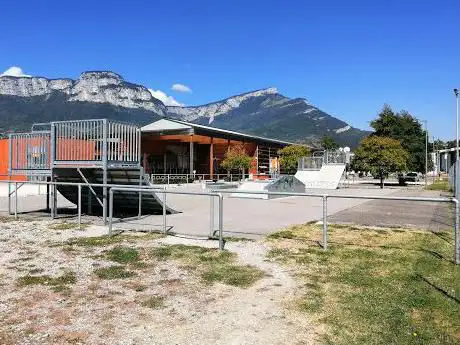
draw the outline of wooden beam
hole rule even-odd
[[[214,148],[213,137],[211,137],[210,140],[210,155],[209,153],[210,159],[210,178],[213,179],[214,171]]]
[[[193,134],[191,134],[189,140],[190,140],[189,147],[189,157],[190,161],[189,166],[190,174],[193,174],[194,166],[193,162],[194,160],[194,149]]]

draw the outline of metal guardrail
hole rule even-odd
[[[297,170],[299,171],[312,170],[320,170],[323,164],[323,157],[300,157],[298,161],[298,166]]]
[[[19,181],[8,181],[0,180],[0,183],[8,183],[9,187],[8,196],[8,211],[11,215],[11,197],[14,193],[14,217],[18,220],[18,189],[22,186],[27,184],[36,185],[45,185],[53,187],[50,194],[53,204],[51,207],[51,217],[54,218],[57,214],[56,190],[55,189],[57,185],[74,186],[78,187],[77,215],[79,228],[81,229],[82,199],[81,201],[82,187],[105,187],[110,188],[109,195],[109,223],[108,227],[110,235],[112,233],[113,213],[113,195],[114,191],[120,191],[139,192],[139,209],[138,218],[141,218],[141,199],[142,193],[154,192],[158,194],[163,194],[163,232],[167,234],[166,209],[166,194],[172,194],[204,196],[209,196],[211,201],[210,204],[210,225],[209,238],[213,238],[216,231],[214,228],[214,205],[213,198],[218,198],[218,229],[219,249],[224,249],[223,228],[223,198],[220,193],[192,192],[166,190],[165,186],[164,188],[149,186],[137,186],[127,187],[126,185],[108,184],[92,184],[68,182],[51,182]],[[15,186],[15,190],[11,192],[10,188],[11,184]]]
[[[218,197],[218,211],[219,209],[218,229],[219,249],[224,250],[223,229],[223,196],[219,193],[192,192],[178,191],[167,190],[165,187],[164,189],[159,191],[155,189],[155,192],[159,194],[163,194],[163,233],[167,235],[166,204],[166,195],[169,194],[183,195],[202,196],[209,196],[211,201],[210,216],[210,234],[209,238],[214,238],[214,220],[213,199],[211,198]],[[113,202],[114,192],[124,191],[135,192],[139,192],[139,195],[148,191],[148,190],[141,188],[126,188],[112,187],[109,192],[109,220],[108,224],[109,234],[110,236],[112,233],[113,221]]]
[[[211,201],[214,196],[219,198],[219,224],[218,228],[219,236],[219,248],[223,250],[223,194],[261,194],[279,196],[287,196],[310,197],[321,198],[323,205],[323,222],[322,245],[325,251],[328,246],[327,200],[330,198],[345,199],[389,200],[400,201],[429,202],[453,203],[455,210],[454,233],[455,248],[454,251],[454,260],[455,264],[460,264],[460,248],[459,225],[459,201],[454,198],[439,198],[405,197],[378,196],[366,195],[362,196],[352,195],[337,195],[306,193],[282,192],[255,191],[239,190],[212,190],[208,193],[177,191],[162,189],[150,186],[138,186],[128,187],[124,185],[98,184],[91,184],[91,186],[104,187],[110,187],[109,212],[110,216],[109,233],[111,232],[113,213],[113,191],[124,191],[139,192],[140,201],[142,193],[149,192],[163,193],[163,217],[165,217],[166,194],[173,194],[203,196],[209,196]],[[55,189],[57,185],[69,185],[78,187],[78,223],[81,228],[81,187],[89,185],[82,183],[60,182],[9,181],[0,181],[0,183],[9,183],[8,204],[10,214],[11,196],[14,192],[15,198],[15,218],[18,218],[17,207],[18,196],[17,193],[19,185],[29,184],[40,185],[48,185],[53,187],[52,190],[53,210],[57,206],[55,202],[56,191]],[[213,202],[211,202],[211,208],[210,237],[214,236]],[[11,184],[15,184],[15,189],[12,193],[10,189]],[[141,203],[139,203],[139,212],[138,217],[141,217]],[[164,218],[163,230],[166,232],[166,221]],[[54,217],[56,213],[52,212],[51,216]]]
[[[250,176],[247,174],[243,175],[225,174],[213,174],[212,179],[210,174],[145,174],[148,178],[149,182],[153,183],[170,184],[182,183],[190,181],[195,181],[218,180],[225,180],[229,182],[235,182],[241,179],[248,178]]]
[[[327,249],[328,228],[327,219],[327,201],[329,198],[346,199],[386,200],[403,201],[427,202],[453,203],[455,211],[454,230],[454,240],[455,244],[454,255],[454,260],[455,264],[460,264],[460,248],[459,225],[459,201],[455,198],[435,198],[413,197],[402,197],[380,196],[376,196],[366,195],[362,196],[354,195],[337,195],[321,194],[305,193],[283,192],[254,191],[242,190],[234,190],[230,191],[226,190],[211,190],[211,192],[218,192],[222,194],[226,193],[229,194],[258,194],[278,196],[287,196],[310,197],[322,198],[323,202],[323,249]]]
[[[12,214],[11,207],[11,197],[14,193],[15,205],[15,210],[14,215],[17,220],[17,193],[18,189],[24,185],[30,184],[33,185],[45,185],[49,187],[54,187],[50,191],[50,195],[52,203],[51,208],[51,217],[55,218],[57,214],[57,210],[56,197],[57,195],[56,186],[60,185],[63,186],[74,186],[78,188],[78,200],[80,200],[80,205],[76,205],[79,209],[78,217],[79,219],[79,225],[81,225],[81,187],[85,187],[89,188],[94,187],[102,187],[113,188],[117,187],[122,188],[126,188],[126,185],[112,184],[85,183],[65,182],[36,181],[26,181],[0,180],[0,183],[8,184],[9,189],[8,192],[8,210],[9,214]],[[134,186],[134,188],[141,189],[154,192],[163,190],[159,187],[147,186]],[[141,215],[141,199],[140,197],[139,206],[139,212],[138,217],[142,216]],[[11,191],[11,185],[14,185],[15,187],[14,191]]]

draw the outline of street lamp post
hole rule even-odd
[[[459,136],[458,132],[459,120],[459,90],[456,88],[453,90],[456,98],[456,161],[460,160],[459,159]]]
[[[427,124],[427,120],[424,120],[425,126],[425,187],[427,186],[428,172],[428,133]]]

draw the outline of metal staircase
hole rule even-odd
[[[88,214],[96,214],[101,213],[105,222],[107,217],[109,187],[102,187],[90,186],[90,184],[137,186],[151,186],[148,180],[144,179],[141,164],[141,129],[135,125],[104,119],[76,121],[57,121],[46,125],[49,129],[38,131],[32,127],[31,133],[12,133],[9,137],[9,176],[24,175],[29,179],[38,175],[48,178],[55,182],[71,182],[85,184],[82,189],[82,211]],[[161,213],[163,209],[162,201],[153,191],[145,192],[140,199],[138,192],[131,192],[121,191],[114,194],[114,215],[119,216],[139,215],[139,205],[143,214]],[[66,199],[73,203],[78,204],[78,186],[58,185],[57,189]],[[171,208],[167,207],[167,213],[176,213]],[[57,203],[53,202],[53,213]]]
[[[75,169],[65,168],[53,169],[53,179],[57,182],[66,182],[99,184],[103,184],[104,177],[102,169],[80,168]],[[143,176],[142,170],[138,169],[107,169],[107,184],[111,184],[131,186],[152,186]],[[139,206],[139,193],[134,192],[121,191],[114,193],[114,216],[133,216],[138,214]],[[102,214],[103,194],[103,187],[92,187],[92,191],[89,187],[82,186],[82,212],[90,214]],[[142,193],[141,206],[142,214],[161,214],[163,209],[162,199],[155,193],[150,191]],[[66,199],[75,204],[78,202],[78,190],[77,186],[58,185],[57,189]],[[176,213],[178,212],[168,207],[166,207],[167,214]]]

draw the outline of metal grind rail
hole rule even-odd
[[[279,196],[287,196],[310,197],[322,198],[323,204],[323,231],[322,238],[323,240],[322,245],[324,250],[327,250],[328,243],[327,202],[328,198],[345,199],[354,199],[377,200],[403,201],[426,202],[453,203],[455,209],[454,232],[454,240],[455,244],[454,255],[454,260],[455,264],[460,264],[460,247],[459,224],[459,201],[454,198],[437,198],[415,197],[403,197],[381,196],[374,196],[366,195],[362,196],[352,195],[340,195],[318,194],[311,193],[279,192],[258,191],[238,190],[211,190],[211,192],[223,194],[257,194]]]
[[[163,194],[163,233],[167,235],[166,204],[166,195],[169,194],[183,195],[198,196],[209,196],[211,201],[211,205],[214,205],[212,201],[216,196],[218,199],[218,229],[219,249],[224,250],[223,229],[223,196],[219,193],[215,193],[176,191],[164,189],[160,190],[154,189],[157,194]],[[140,195],[149,189],[141,188],[114,187],[109,190],[109,213],[108,232],[111,236],[113,229],[113,197],[115,192],[121,192],[125,191],[132,192],[138,192]],[[214,213],[213,206],[210,206],[210,237],[212,237],[214,230]]]

